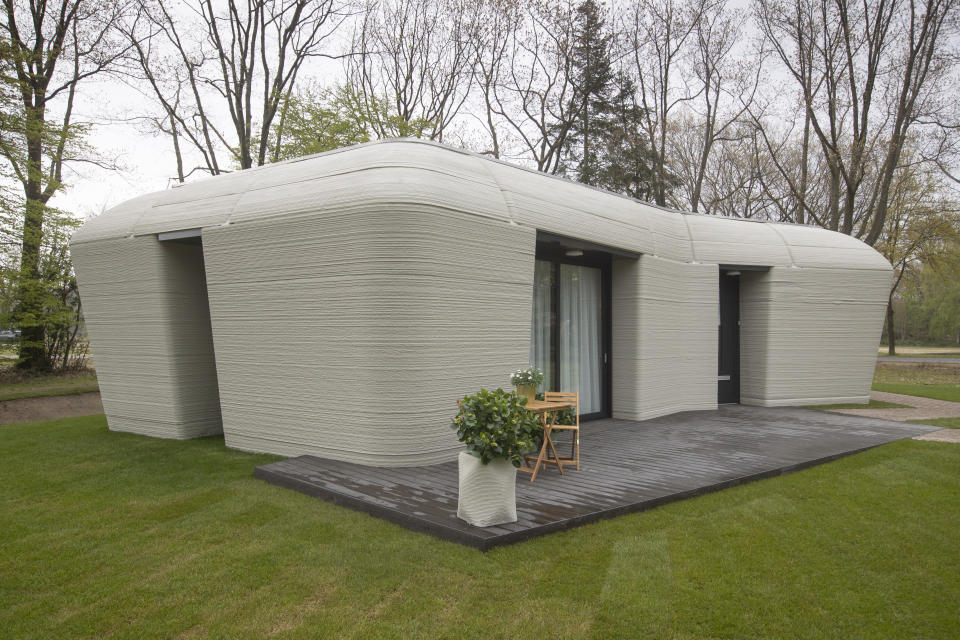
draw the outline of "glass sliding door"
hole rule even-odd
[[[602,362],[603,358],[601,324],[602,320],[601,289],[601,272],[600,268],[561,264],[559,274],[558,322],[559,326],[559,368],[560,380],[558,391],[579,391],[581,413],[590,414],[602,411],[601,382]]]
[[[530,363],[545,372],[544,390],[575,391],[580,393],[580,410],[582,415],[602,416],[610,413],[607,399],[608,377],[607,339],[609,318],[605,312],[608,282],[608,273],[601,264],[571,264],[572,260],[535,260],[535,270],[530,355]]]
[[[544,372],[543,390],[553,390],[553,359],[552,318],[554,311],[553,303],[554,299],[554,266],[551,262],[536,260],[535,265],[533,311],[530,350],[530,363]]]

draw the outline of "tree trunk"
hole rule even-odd
[[[888,303],[886,313],[887,336],[888,344],[888,353],[891,357],[896,355],[894,322],[894,312],[892,304],[889,300]]]
[[[26,111],[29,121],[27,129],[27,152],[28,156],[27,179],[25,187],[25,213],[23,225],[18,293],[18,311],[17,315],[21,330],[18,368],[33,370],[49,370],[49,363],[45,355],[42,293],[40,277],[40,253],[43,237],[44,203],[42,181],[42,159],[43,155],[41,135],[43,124],[43,106],[28,105]]]

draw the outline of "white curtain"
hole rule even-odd
[[[552,389],[550,353],[551,341],[552,283],[552,263],[538,260],[535,263],[535,271],[532,322],[529,363],[544,372],[544,383],[540,390],[548,390]]]
[[[584,414],[602,411],[600,374],[602,354],[600,340],[601,312],[601,269],[561,264],[559,279],[559,340],[560,378],[559,391],[578,391],[580,395],[580,412]]]

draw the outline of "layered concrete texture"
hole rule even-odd
[[[393,140],[363,145],[196,182],[131,200],[86,223],[71,242],[110,428],[164,437],[185,438],[222,431],[229,447],[288,455],[309,454],[372,465],[405,466],[453,459],[460,448],[449,425],[456,398],[482,387],[508,386],[509,372],[528,363],[536,239],[539,231],[607,247],[616,257],[613,268],[613,417],[636,419],[716,406],[718,276],[722,266],[760,267],[741,276],[741,394],[744,402],[767,405],[867,400],[891,267],[877,252],[854,238],[816,228],[681,214],[455,149],[417,140]],[[186,243],[164,240],[170,232],[190,232]]]
[[[95,359],[103,406],[111,429],[169,438],[183,439],[221,433],[221,415],[201,246],[158,242],[152,235],[129,238],[106,239],[75,245],[73,259],[78,281],[82,282],[84,313]]]
[[[613,358],[612,385],[613,414],[616,418],[643,420],[684,410],[715,409],[717,405],[717,362],[718,266],[682,263],[646,255],[638,259],[616,259],[613,264],[612,310]]]
[[[509,372],[526,364],[529,342],[535,232],[491,219],[417,207],[398,206],[265,220],[204,230],[203,239],[226,444],[239,449],[296,455],[308,450],[315,455],[370,464],[403,465],[445,461],[462,448],[449,425],[459,397],[483,387],[492,388],[509,385]]]

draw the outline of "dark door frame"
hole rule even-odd
[[[612,255],[607,252],[590,248],[580,249],[565,245],[562,239],[549,236],[545,237],[540,236],[537,243],[535,259],[551,263],[552,272],[551,297],[550,357],[552,369],[551,378],[556,386],[559,381],[559,331],[557,325],[559,314],[559,273],[561,264],[598,268],[601,272],[601,338],[600,342],[603,354],[603,360],[601,364],[601,411],[588,414],[581,414],[580,420],[589,420],[611,417],[612,405]],[[580,255],[567,255],[570,251],[582,253]]]
[[[734,404],[740,402],[740,281],[738,270],[720,268],[719,274],[718,351],[718,373],[717,398],[718,404]]]

